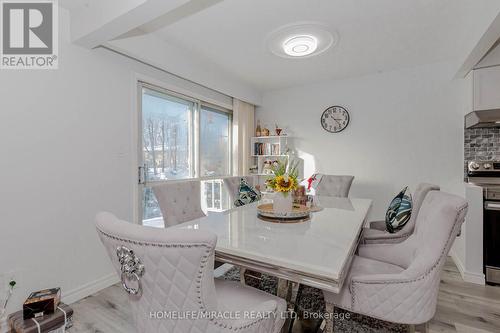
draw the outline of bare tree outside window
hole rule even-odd
[[[143,118],[143,138],[144,160],[147,170],[148,181],[190,178],[193,173],[191,169],[192,165],[190,156],[189,137],[191,132],[190,121],[194,107],[194,103],[177,99],[151,91],[146,90],[143,96],[142,102]]]

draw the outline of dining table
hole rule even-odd
[[[242,271],[249,270],[278,277],[277,295],[287,300],[289,312],[294,310],[299,285],[306,285],[330,292],[339,293],[343,285],[352,260],[361,238],[362,231],[372,205],[372,199],[315,196],[313,202],[314,206],[308,219],[293,223],[279,222],[270,222],[259,217],[258,206],[270,201],[263,200],[240,207],[232,207],[222,212],[209,212],[206,216],[170,227],[170,228],[190,230],[204,230],[214,233],[217,237],[215,252],[215,261],[239,266]],[[289,332],[293,323],[293,318],[288,318],[281,332]],[[333,311],[332,304],[326,304],[326,312]]]
[[[265,221],[259,218],[257,208],[261,201],[239,207],[233,208],[221,213],[212,213],[207,216],[176,225],[170,228],[205,230],[216,234],[217,240],[215,251],[215,259],[220,262],[228,263],[255,271],[272,275],[284,280],[302,284],[323,290],[338,293],[341,289],[360,239],[362,229],[372,204],[372,200],[357,198],[317,197],[314,200],[316,207],[309,220],[295,223],[277,223]]]

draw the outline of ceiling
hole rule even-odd
[[[284,0],[224,0],[151,33],[165,41],[216,64],[235,75],[241,80],[263,91],[330,79],[338,79],[450,60],[462,61],[500,11],[500,1],[495,0]],[[336,47],[314,57],[302,59],[288,59],[276,57],[265,46],[266,36],[281,26],[302,21],[319,22],[338,32],[340,39]]]
[[[84,9],[90,5],[91,0],[59,0],[59,4],[63,7],[67,9],[71,12]]]

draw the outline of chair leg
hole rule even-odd
[[[429,333],[429,324],[428,322],[420,325],[418,325],[416,326],[416,330],[420,333]]]
[[[429,333],[429,324],[428,322],[423,324],[417,325],[410,325],[409,328],[409,333]]]

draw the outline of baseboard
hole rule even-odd
[[[469,272],[465,269],[464,264],[461,260],[452,249],[450,252],[451,257],[455,263],[461,275],[463,280],[466,282],[482,285],[485,285],[485,278],[484,274],[480,273],[477,273]]]
[[[464,281],[480,285],[485,285],[485,278],[484,274],[481,274],[464,271],[462,276],[463,276]]]
[[[62,303],[70,304],[89,296],[99,291],[119,282],[120,281],[118,276],[115,272],[111,274],[107,275],[100,278],[91,282],[85,284],[62,295]]]
[[[454,262],[462,277],[463,279],[464,275],[464,271],[465,271],[464,265],[460,258],[457,255],[453,249],[454,248],[452,248],[449,253],[450,256]]]

